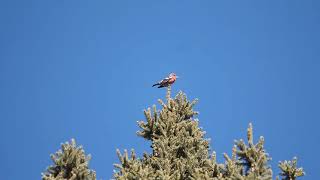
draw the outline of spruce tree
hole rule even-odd
[[[68,142],[61,145],[61,149],[56,152],[56,153],[51,155],[51,158],[54,164],[48,167],[45,173],[42,173],[42,180],[96,180],[96,173],[92,170],[89,169],[88,165],[91,158],[90,155],[86,155],[82,147],[83,146],[77,146],[75,140],[71,139],[70,143]]]
[[[151,142],[152,154],[144,153],[142,158],[138,158],[132,148],[130,157],[126,149],[122,155],[118,149],[117,152],[120,163],[113,165],[118,169],[114,171],[113,178],[119,180],[146,180],[150,179],[161,180],[236,180],[271,180],[273,176],[272,170],[268,163],[271,159],[264,148],[264,138],[261,136],[255,144],[253,137],[253,129],[250,123],[247,131],[247,142],[241,139],[236,141],[232,149],[231,157],[224,153],[225,163],[218,163],[216,160],[216,153],[213,151],[210,155],[209,140],[205,138],[205,132],[199,126],[199,121],[195,117],[198,113],[192,109],[198,100],[189,101],[184,93],[180,92],[171,100],[170,93],[171,88],[169,85],[166,98],[166,103],[161,100],[158,100],[161,106],[161,110],[157,110],[154,104],[152,112],[150,108],[144,111],[146,121],[138,121],[138,124],[141,129],[136,133],[140,136]],[[77,146],[75,140],[74,139],[61,145],[61,149],[51,156],[53,163],[42,175],[42,180],[96,180],[96,173],[88,167],[90,155],[86,155],[81,145]],[[297,157],[290,161],[279,162],[279,167],[281,171],[279,174],[282,180],[294,180],[305,174],[302,168],[297,168]]]
[[[298,168],[297,165],[297,159],[295,156],[292,161],[289,161],[279,162],[279,168],[280,168],[282,172],[279,174],[282,176],[282,180],[294,180],[298,177],[303,176],[305,173],[303,169],[304,168]]]
[[[173,179],[182,180],[196,180],[200,179],[227,180],[268,180],[272,179],[272,170],[268,163],[270,159],[264,148],[264,138],[261,136],[257,143],[254,143],[252,126],[250,123],[247,132],[247,143],[243,140],[236,141],[232,149],[232,154],[230,158],[226,153],[224,154],[225,162],[219,164],[216,160],[216,155],[214,151],[209,155],[209,140],[205,138],[205,132],[199,126],[199,121],[195,117],[198,113],[192,109],[198,100],[189,101],[184,93],[180,92],[171,100],[170,95],[171,88],[169,85],[166,98],[166,103],[161,100],[158,100],[162,108],[159,111],[154,104],[153,111],[149,108],[143,112],[147,121],[138,121],[138,125],[142,129],[136,133],[142,137],[151,142],[152,154],[144,153],[142,158],[138,158],[132,148],[130,157],[126,149],[122,155],[118,149],[117,152],[120,163],[114,165],[117,170],[114,171],[114,179],[121,180],[142,180],[146,179],[169,180]],[[282,172],[280,174],[284,180],[294,180],[298,177],[304,175],[303,168],[296,168],[296,158],[292,161],[288,161],[280,162],[279,166]]]

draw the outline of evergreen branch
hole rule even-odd
[[[62,180],[66,179],[81,180],[96,180],[96,173],[92,170],[89,169],[88,165],[91,158],[90,155],[86,155],[81,145],[77,147],[75,139],[70,139],[72,140],[61,145],[61,150],[59,150],[54,154],[51,155],[51,158],[54,164],[48,167],[46,172],[42,174],[42,180]]]
[[[282,172],[281,171],[280,176],[282,176],[282,180],[294,180],[298,177],[306,175],[303,169],[304,168],[297,168],[297,158],[295,157],[292,159],[294,160],[288,161],[279,162],[279,165],[278,165]]]

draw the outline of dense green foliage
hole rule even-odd
[[[303,170],[303,168],[297,168],[297,159],[295,156],[292,161],[287,161],[281,162],[280,161],[279,166],[282,172],[279,174],[281,175],[283,180],[292,180],[296,179],[296,178],[304,175],[306,173]]]
[[[75,141],[73,138],[70,143],[66,141],[66,143],[61,145],[61,150],[57,151],[56,153],[51,155],[51,158],[55,165],[48,167],[46,172],[42,174],[42,180],[96,180],[96,175],[94,171],[89,169],[88,164],[91,156],[86,156],[84,151],[81,146],[77,146]]]
[[[197,100],[190,102],[184,93],[179,92],[175,98],[170,99],[170,86],[167,92],[166,103],[159,99],[162,109],[157,111],[155,104],[152,111],[150,108],[144,111],[146,121],[138,121],[138,125],[142,129],[136,133],[142,137],[151,142],[152,154],[144,153],[143,157],[139,158],[132,149],[129,155],[126,149],[122,155],[118,149],[117,152],[120,163],[114,165],[116,169],[112,178],[119,180],[146,180],[150,179],[163,180],[196,180],[200,179],[211,180],[271,180],[273,176],[272,168],[267,163],[271,160],[264,147],[264,138],[261,136],[255,144],[253,137],[253,129],[250,123],[247,132],[247,141],[241,139],[236,141],[232,149],[231,157],[224,153],[225,163],[217,163],[214,150],[210,155],[209,140],[205,138],[205,132],[199,126],[199,121],[194,117],[198,114],[193,110],[193,106],[196,104]],[[52,158],[54,165],[49,167],[46,172],[42,176],[42,180],[63,180],[67,179],[80,180],[96,180],[95,172],[88,168],[88,164],[90,157],[85,155],[82,147],[77,147],[73,139],[70,143],[63,144],[61,148]],[[298,177],[303,176],[304,172],[302,168],[297,168],[297,159],[295,158],[291,161],[280,162],[279,165],[281,171],[280,175],[283,180],[294,180]]]
[[[264,148],[264,138],[261,136],[257,143],[254,143],[252,126],[250,123],[247,132],[247,143],[243,140],[236,141],[232,151],[231,157],[224,153],[225,162],[222,164],[216,162],[216,157],[215,152],[209,155],[209,141],[204,137],[205,133],[198,125],[198,120],[193,117],[198,113],[192,110],[197,100],[190,102],[187,100],[186,95],[181,92],[173,99],[170,98],[170,88],[168,88],[167,97],[167,104],[159,99],[162,108],[159,112],[154,105],[152,112],[150,108],[144,111],[146,122],[139,120],[138,125],[142,129],[136,133],[147,140],[151,141],[152,154],[144,154],[142,158],[137,158],[132,149],[130,158],[126,149],[123,155],[117,150],[118,155],[121,163],[114,166],[119,170],[114,173],[114,178],[120,180],[157,179],[161,180],[174,179],[188,180],[203,179],[213,179],[252,180],[256,179],[263,180],[267,180],[272,179],[272,170],[268,163],[270,159]],[[296,161],[282,162],[279,166],[282,171],[280,175],[285,179],[293,180],[304,174],[302,168],[296,168]]]

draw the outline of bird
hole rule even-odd
[[[163,79],[157,83],[152,86],[152,87],[157,86],[159,87],[157,88],[160,88],[167,87],[175,82],[178,77],[175,73],[170,73],[169,76]]]

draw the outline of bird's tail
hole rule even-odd
[[[153,87],[161,84],[157,83],[153,85],[151,86]]]

